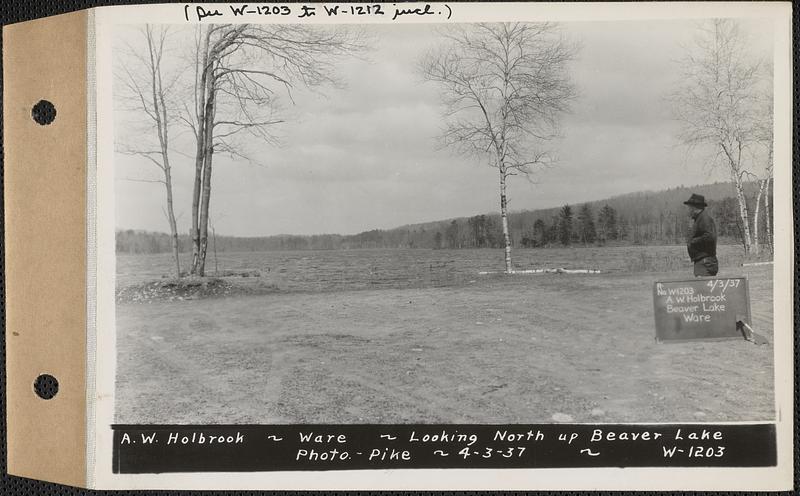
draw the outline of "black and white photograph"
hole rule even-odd
[[[773,296],[773,170],[790,164],[773,162],[773,23],[757,19],[710,18],[697,20],[388,24],[146,24],[121,26],[115,31],[113,51],[116,350],[115,423],[127,424],[669,423],[775,421]]]
[[[787,2],[570,2],[184,3],[109,5],[57,8],[54,14],[3,19],[6,431],[7,477],[95,490],[251,490],[786,491],[794,480],[795,407],[794,260],[795,217],[792,5]]]

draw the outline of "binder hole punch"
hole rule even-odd
[[[46,100],[41,100],[33,106],[31,113],[34,121],[41,125],[49,125],[56,119],[56,107],[50,102]]]
[[[34,390],[39,397],[46,400],[52,399],[58,392],[58,382],[56,378],[48,374],[43,374],[38,376],[34,384]]]

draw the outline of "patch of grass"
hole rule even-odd
[[[692,264],[687,255],[675,253],[655,253],[644,249],[635,254],[631,253],[626,259],[624,265],[624,271],[633,273],[642,272],[663,272],[692,270]],[[763,262],[772,260],[772,255],[768,253],[762,253],[757,256],[752,254],[745,257],[743,250],[727,249],[722,253],[718,252],[717,257],[719,261],[721,270],[735,270],[742,267],[743,263]]]
[[[278,291],[273,285],[261,284],[240,284],[216,277],[187,277],[178,279],[174,278],[162,280],[151,281],[130,285],[118,290],[116,296],[117,303],[149,303],[155,301],[177,301],[245,294],[261,294]]]
[[[630,272],[665,272],[676,271],[689,268],[692,265],[686,256],[680,256],[676,254],[652,254],[642,250],[637,255],[626,258],[625,271]]]

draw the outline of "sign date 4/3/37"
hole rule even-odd
[[[506,447],[497,449],[492,447],[478,448],[465,447],[458,452],[465,460],[471,456],[478,456],[483,458],[502,457],[506,458],[521,457],[525,451],[526,447]]]

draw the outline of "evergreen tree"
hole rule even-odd
[[[716,202],[712,202],[709,209],[712,210],[717,226],[719,236],[727,236],[739,238],[742,234],[742,227],[741,218],[738,212],[738,204],[735,197],[725,197],[722,201]]]
[[[554,243],[559,240],[560,236],[560,217],[557,215],[552,217],[550,226],[548,229],[548,243]]]
[[[593,213],[588,203],[582,206],[578,215],[578,233],[579,239],[584,245],[594,243],[596,239],[596,230],[593,218]]]
[[[533,234],[534,246],[543,246],[547,245],[549,241],[547,227],[542,219],[537,219],[533,226]]]
[[[571,207],[567,204],[562,207],[560,211],[559,226],[559,238],[562,245],[567,246],[571,244],[573,229],[573,215]]]

